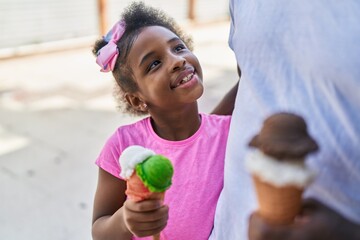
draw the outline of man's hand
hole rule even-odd
[[[284,239],[289,240],[345,240],[360,240],[360,226],[349,221],[331,209],[317,201],[312,199],[304,201],[302,211],[291,225],[273,225],[269,224],[256,213],[253,213],[250,218],[249,227],[249,240],[280,240]]]

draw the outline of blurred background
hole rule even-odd
[[[91,217],[93,197],[96,187],[98,169],[94,162],[106,140],[118,126],[138,120],[118,111],[112,93],[114,84],[111,74],[101,73],[91,53],[91,47],[95,40],[104,34],[118,19],[122,10],[132,1],[126,0],[0,0],[0,186],[1,190],[0,205],[0,239],[22,240],[27,239],[78,240],[91,239]],[[234,56],[227,44],[230,25],[229,20],[228,1],[204,0],[146,0],[146,4],[160,8],[170,14],[194,40],[195,53],[203,67],[205,91],[199,102],[200,112],[210,112],[222,97],[237,82],[236,64]]]

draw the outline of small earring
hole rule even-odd
[[[143,103],[141,106],[142,110],[145,111],[149,108],[148,107],[146,103]]]

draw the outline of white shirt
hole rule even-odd
[[[230,6],[232,19],[229,43],[235,54],[242,72],[232,120],[226,154],[224,187],[217,206],[214,229],[209,239],[226,240],[247,239],[248,217],[257,207],[257,201],[254,191],[251,177],[244,167],[244,158],[249,150],[247,145],[252,136],[259,131],[265,118],[276,111],[290,111],[303,116],[307,123],[309,132],[316,140],[320,147],[319,153],[307,157],[307,164],[318,173],[316,180],[305,192],[304,197],[314,197],[340,213],[345,217],[360,224],[360,2],[353,0],[339,1],[335,0],[271,1],[230,0]]]

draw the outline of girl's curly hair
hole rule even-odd
[[[120,53],[118,57],[113,71],[112,72],[117,84],[115,88],[114,95],[120,104],[119,107],[125,105],[124,111],[136,115],[143,115],[148,113],[133,109],[124,97],[124,93],[128,92],[132,93],[137,91],[138,87],[134,79],[133,73],[128,64],[128,55],[134,42],[144,27],[155,26],[161,26],[168,29],[177,35],[187,46],[192,51],[192,41],[190,37],[186,36],[172,18],[160,10],[146,5],[142,2],[133,2],[122,12],[121,19],[125,21],[126,26],[124,34],[117,43],[117,46]],[[96,56],[99,50],[108,43],[103,38],[96,41],[92,50],[93,54]]]

